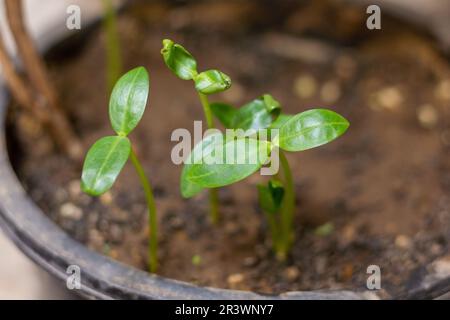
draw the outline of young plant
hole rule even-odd
[[[185,48],[169,39],[164,39],[161,53],[166,65],[178,78],[185,80],[193,80],[194,84],[199,96],[200,101],[202,105],[208,128],[209,129],[215,128],[213,116],[209,102],[208,95],[224,91],[228,89],[231,85],[231,80],[227,75],[220,71],[215,69],[204,71],[199,73],[197,69],[197,63],[195,59]],[[218,199],[217,189],[211,187],[209,196],[210,200],[210,215],[212,223],[216,224],[219,218]]]
[[[231,129],[232,134],[223,135],[218,133],[206,137],[195,146],[184,165],[181,180],[181,189],[184,197],[191,197],[205,188],[215,188],[229,185],[244,179],[258,170],[264,165],[272,163],[277,155],[281,166],[281,171],[265,185],[258,185],[259,199],[260,205],[266,216],[272,238],[273,248],[280,261],[285,259],[294,241],[293,222],[295,203],[294,183],[290,167],[286,157],[283,151],[293,152],[302,151],[317,147],[332,141],[342,135],[349,126],[349,122],[337,113],[324,109],[313,109],[294,115],[280,114],[280,104],[271,96],[266,94],[238,109],[222,103],[215,103],[211,105],[212,111],[227,129]],[[241,155],[240,162],[235,155]],[[263,130],[270,129],[268,133]]]
[[[111,188],[129,158],[134,166],[139,177],[144,192],[148,207],[149,232],[150,232],[148,249],[149,257],[149,272],[155,272],[158,264],[157,253],[157,223],[155,202],[150,183],[140,162],[137,157],[127,136],[138,124],[142,117],[146,107],[149,90],[149,77],[145,67],[138,67],[128,72],[119,79],[113,88],[109,104],[109,116],[112,127],[117,135],[104,137],[95,142],[86,155],[81,178],[81,187],[84,192],[92,196],[100,196]]]

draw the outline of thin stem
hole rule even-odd
[[[119,77],[121,72],[122,66],[120,49],[118,31],[117,32],[116,14],[115,9],[112,3],[112,0],[103,0],[103,6],[105,14],[103,21],[103,26],[106,36],[107,70],[107,79],[108,89],[110,93]]]
[[[209,197],[210,211],[210,215],[211,223],[215,225],[216,224],[218,223],[219,219],[219,207],[218,194],[218,190],[213,188],[209,190]]]
[[[293,182],[292,173],[287,159],[285,155],[282,150],[279,150],[280,163],[283,170],[284,177],[284,181],[285,193],[282,205],[280,212],[281,224],[281,229],[282,231],[280,239],[281,242],[277,253],[279,260],[285,260],[292,244],[294,239],[293,226],[293,222],[295,203],[294,183]]]
[[[209,190],[210,215],[210,217],[212,224],[217,224],[219,219],[219,210],[218,193],[217,189],[214,188]],[[199,96],[204,112],[207,123],[208,129],[215,128],[213,116],[211,110],[209,101],[206,95],[199,92]]]
[[[210,129],[215,128],[214,121],[209,101],[207,95],[203,94],[199,92],[198,95],[199,93],[200,100],[202,104],[205,116],[207,123],[208,129]]]
[[[149,179],[146,175],[143,168],[136,155],[133,149],[131,151],[131,160],[135,168],[140,180],[142,186],[144,191],[149,213],[148,221],[149,225],[149,242],[148,246],[149,260],[149,271],[152,273],[156,272],[158,264],[158,258],[157,253],[158,247],[157,224],[156,207],[154,198]]]

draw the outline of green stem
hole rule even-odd
[[[294,183],[293,182],[292,173],[287,159],[285,155],[282,150],[279,150],[279,154],[280,162],[283,172],[284,176],[284,181],[285,193],[282,205],[280,212],[280,224],[282,232],[281,233],[280,240],[281,242],[277,253],[279,260],[285,260],[292,244],[294,240],[293,222],[295,203]]]
[[[145,173],[143,168],[136,155],[133,149],[131,151],[131,160],[135,168],[140,180],[141,184],[143,188],[148,208],[149,216],[148,215],[149,231],[149,242],[148,246],[149,260],[149,271],[152,273],[156,272],[158,264],[158,260],[157,253],[158,249],[157,228],[157,222],[156,207],[154,198],[149,180]]]
[[[106,35],[107,71],[107,83],[109,92],[111,92],[117,80],[119,79],[122,67],[119,40],[117,28],[116,17],[116,12],[111,0],[103,0],[104,16],[103,23],[103,27]]]
[[[213,116],[210,106],[210,104],[207,95],[203,94],[199,92],[198,95],[199,93],[200,100],[203,107],[204,112],[207,123],[208,129],[210,129],[215,128]]]
[[[213,188],[209,190],[209,197],[210,211],[210,215],[211,223],[215,225],[216,224],[218,223],[219,219],[219,207],[218,194],[218,190]]]
[[[217,189],[214,188],[209,190],[210,215],[211,222],[214,224],[217,224],[219,219],[219,210],[218,193]],[[214,121],[212,113],[207,95],[203,94],[199,92],[199,97],[202,105],[207,123],[208,129],[215,128]]]

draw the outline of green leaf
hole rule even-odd
[[[281,182],[272,178],[267,185],[258,185],[259,202],[262,209],[267,212],[273,214],[277,213],[281,206],[284,195],[284,188]]]
[[[251,129],[255,129],[255,130],[268,128],[272,123],[274,118],[278,116],[280,112],[280,105],[271,95],[266,94],[261,97],[254,100],[241,107],[237,112],[233,120],[232,128],[237,129],[242,129],[246,130]]]
[[[127,161],[131,150],[131,145],[129,140],[127,137],[115,136],[109,136],[100,139],[89,149],[83,167],[81,182],[81,187],[83,191],[93,196],[98,196],[104,193],[110,189]]]
[[[211,94],[221,92],[227,90],[231,85],[231,80],[229,76],[222,72],[217,70],[208,70],[201,73],[194,77],[194,79],[196,90],[204,94]]]
[[[283,124],[280,129],[279,134],[272,142],[284,150],[289,151],[300,151],[309,149],[323,145],[335,139],[343,134],[349,126],[349,122],[342,116],[332,111],[324,109],[313,109],[301,113],[294,116]]]
[[[190,80],[194,78],[197,74],[197,63],[193,56],[183,47],[179,44],[175,44],[172,40],[168,39],[164,39],[162,43],[163,43],[163,47],[161,53],[165,62],[167,66],[175,75],[184,80]]]
[[[268,159],[272,147],[270,142],[266,141],[260,141],[248,137],[244,137],[235,139],[227,139],[221,134],[217,134],[208,137],[199,143],[198,150],[202,150],[202,153],[194,156],[195,160],[194,163],[185,163],[182,175],[182,191],[184,180],[204,188],[214,188],[232,184],[249,176],[258,170]]]
[[[111,123],[114,130],[118,135],[126,136],[135,128],[142,117],[146,107],[149,90],[149,77],[145,67],[138,67],[129,71],[118,80],[112,92],[109,105],[109,114]]]
[[[213,144],[218,142],[222,138],[217,138],[216,135],[221,136],[221,134],[219,133],[209,135],[195,145],[188,157],[186,158],[184,166],[182,171],[180,183],[180,189],[181,193],[184,198],[188,198],[192,197],[201,192],[204,188],[199,185],[194,183],[188,179],[188,175],[190,168],[191,164],[200,163],[202,159],[203,152]]]
[[[217,102],[219,103],[211,103],[210,107],[212,112],[217,119],[223,124],[225,128],[232,128],[233,124],[233,120],[236,114],[238,109],[235,108],[227,104]]]
[[[279,129],[289,120],[294,116],[292,115],[290,115],[281,113],[271,125],[270,128],[273,129]]]

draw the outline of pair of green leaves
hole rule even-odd
[[[88,152],[83,167],[81,182],[81,186],[83,191],[93,196],[98,196],[109,190],[113,185],[128,159],[131,152],[131,143],[127,136],[138,124],[142,117],[146,107],[149,90],[149,77],[145,67],[138,67],[128,72],[118,80],[111,94],[109,105],[109,115],[111,124],[117,135],[104,137],[95,142]]]
[[[237,121],[240,110],[232,110],[226,106],[227,111],[220,113],[224,126],[231,127],[237,123],[242,124],[243,128],[249,128],[256,129],[278,127],[279,133],[271,141],[261,140],[249,147],[243,142],[255,139],[250,137],[243,137],[235,139],[214,139],[215,135],[206,137],[196,145],[185,163],[181,178],[181,194],[187,198],[193,196],[205,188],[214,188],[229,185],[248,177],[259,169],[269,160],[270,154],[275,147],[288,151],[302,151],[322,145],[335,139],[344,133],[349,125],[347,120],[333,111],[324,109],[313,109],[292,116],[282,115],[275,120],[265,121],[269,118],[261,117],[264,121]],[[206,160],[211,155],[212,146],[217,145],[226,152],[232,150],[239,154],[245,154],[245,158],[250,159],[253,154],[263,154],[267,151],[267,156],[256,162],[248,163],[227,162],[226,164],[214,165],[209,164]],[[279,109],[279,104],[273,103],[276,108],[267,108],[267,101],[276,101],[268,98],[265,103],[263,97],[248,104],[257,110],[261,110],[263,105],[265,109],[265,115],[271,118],[273,110]],[[247,117],[251,118],[251,111]]]
[[[198,73],[197,67],[197,63],[193,56],[182,46],[173,42],[171,39],[163,39],[163,46],[161,53],[167,66],[175,75],[184,80],[193,80],[197,91],[207,95],[224,91],[228,89],[231,85],[231,78],[224,73],[218,70],[213,69]]]

